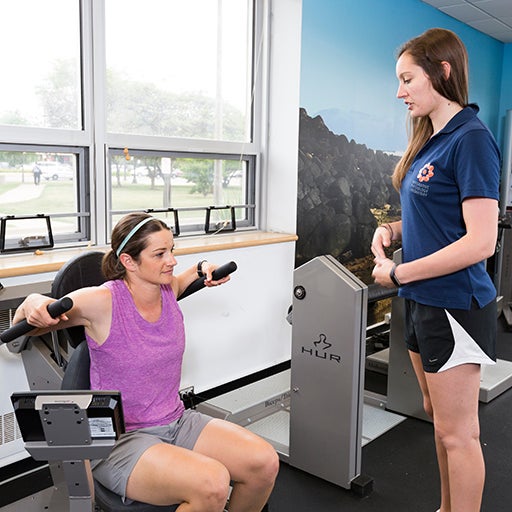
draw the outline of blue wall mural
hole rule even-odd
[[[432,27],[442,27],[455,31],[467,46],[470,62],[470,101],[479,104],[481,117],[498,139],[506,108],[512,108],[512,93],[503,93],[501,80],[510,82],[512,75],[503,62],[512,62],[509,46],[479,32],[418,0],[303,0],[299,161],[297,266],[320,254],[332,254],[368,284],[371,280],[372,257],[369,248],[372,234],[377,224],[401,216],[398,195],[392,188],[390,178],[398,156],[406,147],[406,106],[395,97],[398,84],[395,74],[396,51],[402,43]]]

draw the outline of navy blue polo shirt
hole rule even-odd
[[[444,128],[430,139],[418,153],[403,181],[400,189],[402,214],[402,255],[404,263],[429,255],[461,238],[466,232],[462,211],[462,203],[466,198],[477,197],[499,199],[500,163],[499,149],[490,131],[477,117],[478,109],[477,105],[470,105],[454,116]],[[495,298],[496,290],[486,270],[486,262],[482,261],[470,267],[445,276],[409,283],[400,288],[399,295],[429,306],[469,310],[473,297],[481,308]]]

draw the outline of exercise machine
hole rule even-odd
[[[266,439],[274,445],[282,460],[293,466],[361,495],[370,494],[373,484],[372,478],[361,473],[361,454],[364,445],[403,421],[405,417],[386,411],[382,398],[364,392],[364,377],[366,342],[368,287],[329,254],[314,258],[295,270],[291,316],[292,340],[290,369],[242,388],[199,404],[198,409],[206,413],[239,423]]]
[[[174,510],[176,507],[159,507],[137,502],[124,505],[119,497],[93,480],[89,459],[103,458],[108,455],[119,435],[124,432],[124,426],[120,394],[115,391],[105,392],[89,390],[89,357],[82,327],[72,327],[59,332],[66,332],[66,336],[60,338],[57,332],[53,332],[50,341],[41,337],[23,337],[34,328],[24,320],[0,333],[0,341],[7,343],[12,351],[21,353],[31,391],[16,392],[11,395],[18,425],[25,442],[25,448],[35,460],[50,461],[50,469],[55,488],[51,491],[39,494],[36,500],[31,498],[12,505],[14,510],[21,506],[28,511],[32,506],[36,510],[90,512],[93,508],[95,490],[98,503],[105,512],[155,512],[159,510]],[[54,298],[63,297],[48,306],[48,311],[54,318],[71,309],[73,302],[66,294],[78,288],[99,285],[105,281],[100,269],[103,253],[94,251],[79,255],[64,265],[54,278],[51,291]],[[213,271],[213,279],[219,279],[235,271],[237,267],[234,262],[230,262]],[[203,288],[205,277],[201,277],[192,283],[180,296],[180,300]]]
[[[510,229],[512,221],[512,111],[507,109],[505,122],[503,155],[501,180],[500,215],[502,222],[502,229],[500,229],[499,246],[495,283],[499,293],[503,298],[502,310],[507,325],[512,328],[512,229]]]

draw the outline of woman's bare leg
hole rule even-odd
[[[450,501],[449,478],[446,449],[445,450],[436,433],[434,431],[434,437],[435,441],[437,458],[439,470],[441,489],[441,505],[440,512],[450,512]],[[428,416],[433,420],[434,415],[433,410],[424,370],[421,359],[420,354],[415,352],[409,351],[410,358],[420,387],[423,397],[423,407]]]
[[[196,452],[164,443],[160,443],[151,447],[144,452],[135,466],[128,480],[126,494],[128,498],[156,505],[168,505],[180,503],[179,512],[221,512],[224,508],[229,493],[230,483],[229,473],[222,463]]]
[[[279,459],[273,447],[268,443],[248,430],[227,421],[214,419],[204,428],[194,447],[194,451],[198,452],[222,463],[228,470],[233,484],[233,488],[229,502],[229,512],[260,512],[266,503],[271,492],[279,469]]]
[[[427,384],[434,413],[434,424],[436,435],[436,442],[446,454],[450,495],[450,512],[480,512],[485,476],[485,466],[480,441],[480,432],[478,415],[480,380],[480,366],[476,364],[464,364],[442,372],[425,374]]]

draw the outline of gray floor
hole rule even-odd
[[[373,492],[369,496],[361,498],[347,491],[282,463],[276,486],[269,502],[270,512],[435,512],[439,507],[438,475],[431,424],[420,420],[408,418],[363,448],[362,472],[373,478]],[[482,403],[480,408],[481,438],[487,470],[482,512],[502,512],[511,510],[512,496],[512,388],[488,403]],[[502,318],[499,318],[498,357],[512,362],[512,331],[508,331]],[[386,386],[382,376],[374,375],[374,386]]]

